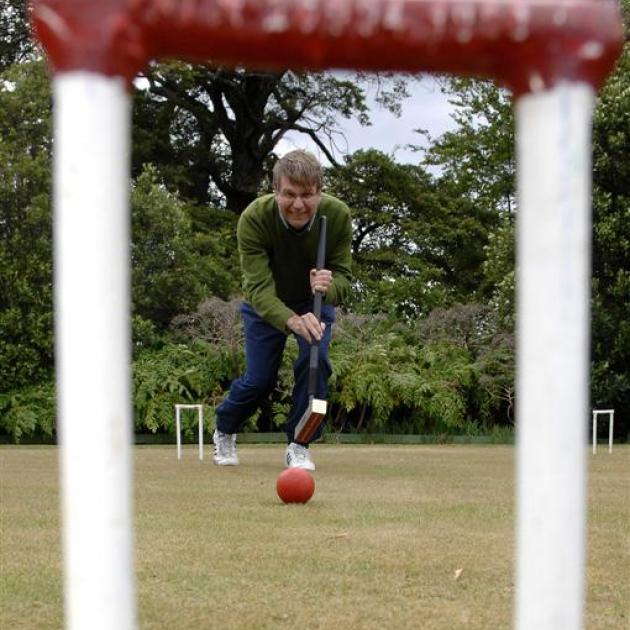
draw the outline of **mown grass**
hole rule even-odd
[[[240,468],[216,468],[207,459],[199,463],[194,446],[184,449],[184,460],[177,462],[174,446],[135,449],[135,511],[138,620],[141,629],[234,628],[372,628],[473,629],[508,628],[512,625],[514,532],[514,448],[510,446],[316,446],[313,450],[317,464],[315,497],[306,505],[282,505],[275,493],[275,480],[281,469],[282,445],[239,446]],[[63,627],[59,535],[56,448],[8,447],[0,448],[2,510],[0,628],[50,629]],[[589,630],[620,629],[630,625],[630,446],[616,446],[612,455],[602,452],[590,459],[586,626]]]

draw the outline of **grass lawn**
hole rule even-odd
[[[137,591],[139,627],[143,629],[206,629],[347,628],[494,629],[511,627],[513,598],[515,448],[508,446],[314,446],[316,492],[307,505],[283,505],[275,495],[275,480],[281,469],[283,445],[240,445],[240,468],[216,468],[208,457],[200,463],[195,446],[185,447],[183,460],[177,462],[175,447],[138,447],[135,451],[135,516]],[[63,625],[56,447],[0,447],[0,628],[15,629],[58,629]],[[602,446],[596,456],[590,456],[586,629],[593,630],[630,628],[630,446],[617,445],[610,456]]]

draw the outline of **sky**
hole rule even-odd
[[[419,154],[404,148],[406,144],[426,145],[425,137],[412,131],[417,128],[427,129],[434,138],[455,127],[450,114],[453,110],[433,77],[425,75],[421,81],[409,83],[408,88],[411,96],[403,101],[403,109],[399,119],[374,101],[374,91],[367,91],[372,126],[363,127],[355,121],[339,120],[339,126],[343,130],[346,140],[337,142],[341,150],[333,152],[338,160],[345,153],[352,153],[358,149],[376,148],[387,154],[394,154],[395,160],[400,163],[417,163],[421,160]],[[296,148],[301,148],[309,150],[316,154],[323,163],[328,164],[325,155],[306,135],[291,131],[276,149],[280,155]]]

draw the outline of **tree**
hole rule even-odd
[[[594,404],[609,406],[622,410],[630,408],[630,380],[627,367],[630,363],[630,184],[630,119],[627,114],[630,104],[630,46],[627,42],[619,64],[600,93],[596,105],[593,124],[593,208],[592,399]],[[514,201],[514,174],[513,117],[506,94],[485,81],[456,79],[449,82],[446,87],[453,95],[453,101],[461,108],[456,115],[459,128],[441,138],[427,151],[427,162],[442,169],[440,185],[448,185],[474,203],[484,205],[502,217],[490,235],[481,293],[490,298],[490,302],[503,325],[511,327],[514,316],[514,234],[513,217],[517,212]],[[617,434],[626,435],[630,423],[627,414],[620,410]],[[622,7],[628,21],[630,14],[630,0],[623,0]]]
[[[467,197],[478,206],[495,213],[504,212],[511,214],[515,209],[515,130],[511,99],[506,90],[499,88],[489,81],[467,78],[450,78],[444,84],[443,90],[451,96],[450,101],[456,108],[453,115],[457,128],[432,141],[425,157],[425,164],[439,167],[441,171],[441,181],[446,182],[457,192]]]
[[[493,216],[477,209],[465,198],[453,194],[450,188],[437,186],[435,181],[422,167],[395,163],[392,158],[376,150],[357,151],[347,158],[344,166],[328,169],[326,178],[329,190],[349,204],[353,217],[353,253],[359,308],[372,312],[390,312],[398,316],[417,316],[434,308],[467,297],[476,289],[489,225],[494,221]]]
[[[200,204],[223,202],[229,209],[238,214],[257,196],[266,175],[271,171],[275,148],[289,130],[298,131],[314,141],[331,163],[337,163],[331,145],[338,132],[337,119],[356,117],[363,125],[369,123],[364,91],[356,80],[326,73],[303,73],[290,71],[266,72],[173,62],[152,65],[146,73],[135,98],[133,171],[136,176],[145,162],[156,164],[169,188]],[[406,96],[404,78],[393,79],[392,90],[382,89],[380,101],[393,112],[398,111],[400,99]],[[377,75],[364,75],[362,81],[384,81]]]
[[[630,43],[626,43],[622,56],[615,71],[609,79],[600,94],[594,116],[593,137],[593,201],[594,223],[593,246],[593,313],[592,336],[593,386],[592,396],[594,405],[612,407],[617,410],[615,419],[616,433],[625,437],[630,429],[630,337],[630,119]],[[626,25],[630,24],[630,0],[624,0],[622,5],[626,18]]]
[[[433,348],[438,353],[454,347],[461,349],[470,360],[469,366],[473,374],[472,383],[466,392],[466,408],[469,422],[482,424],[487,429],[494,424],[512,424],[514,419],[515,382],[514,373],[514,335],[506,330],[491,307],[470,303],[465,305],[456,304],[448,309],[434,309],[429,316],[418,322],[416,331],[420,344],[424,346],[425,350]]]
[[[49,376],[53,365],[52,319],[52,236],[50,190],[51,152],[51,106],[47,76],[42,62],[29,61],[12,66],[0,75],[0,267],[0,371],[3,389],[7,390],[41,381]]]
[[[214,233],[198,232],[194,229],[197,224],[191,217],[197,211],[180,200],[161,185],[154,167],[148,166],[133,185],[131,202],[132,208],[132,240],[131,249],[132,271],[132,302],[134,315],[150,322],[160,330],[165,331],[173,318],[178,314],[191,311],[204,299],[213,296],[228,298],[238,285],[236,270],[238,266],[235,249],[235,220],[232,214],[220,210],[204,209],[214,217]]]
[[[481,295],[488,296],[490,305],[497,319],[506,330],[514,330],[516,305],[515,300],[515,283],[516,279],[515,264],[515,223],[505,215],[502,215],[500,225],[488,236],[488,243],[485,248],[485,259],[482,266],[482,278]]]
[[[28,17],[28,4],[23,0],[4,0],[3,6],[0,10],[0,62],[0,72],[7,70],[12,64],[22,62],[36,57],[36,46],[31,38]]]
[[[453,231],[448,232],[444,247],[450,247],[455,256],[463,257],[464,261],[455,267],[458,279],[466,285],[474,296],[473,300],[489,300],[498,309],[497,315],[506,326],[513,318],[514,261],[513,228],[512,223],[516,214],[515,183],[515,130],[512,106],[508,93],[489,81],[469,78],[449,78],[444,81],[443,90],[450,95],[450,101],[456,108],[453,115],[457,128],[435,139],[429,137],[430,145],[425,153],[424,164],[439,168],[436,185],[443,197],[460,206],[460,213],[454,213]],[[471,239],[478,243],[478,247],[466,246]],[[467,277],[462,271],[468,270]]]

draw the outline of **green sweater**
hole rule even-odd
[[[309,273],[315,267],[319,234],[319,215],[327,216],[327,237],[325,263],[324,267],[332,272],[333,277],[331,286],[326,294],[324,302],[336,305],[347,300],[350,290],[351,266],[351,220],[349,208],[336,198],[323,193],[311,229],[297,232],[284,224],[273,194],[267,194],[255,200],[243,211],[238,222],[237,235],[245,298],[264,320],[284,332],[289,332],[285,322],[296,313],[294,309],[312,298]]]

